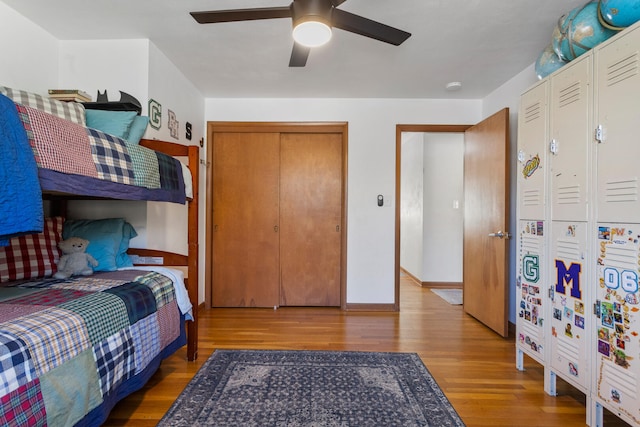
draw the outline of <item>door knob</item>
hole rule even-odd
[[[506,232],[499,231],[494,233],[489,233],[489,237],[497,237],[501,239],[508,239],[511,237],[510,233]]]

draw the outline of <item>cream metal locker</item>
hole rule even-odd
[[[518,315],[516,319],[516,368],[524,371],[524,357],[525,353],[541,364],[546,364],[546,329],[544,324],[548,302],[543,285],[546,271],[545,264],[545,233],[548,206],[546,202],[547,192],[547,153],[549,116],[548,112],[549,80],[543,80],[522,95],[519,109],[517,185],[518,190],[517,217],[519,218],[517,246],[518,256],[518,266],[516,308]]]
[[[590,189],[589,182],[590,175],[588,172],[591,160],[590,151],[591,143],[593,139],[591,130],[592,98],[592,59],[591,55],[583,55],[562,68],[551,80],[550,99],[550,135],[549,150],[551,206],[551,220],[588,221],[588,198]]]
[[[519,110],[518,139],[518,160],[519,164],[517,176],[518,194],[518,204],[519,218],[533,220],[546,220],[546,181],[548,130],[549,123],[547,105],[549,81],[545,79],[522,95]]]
[[[518,369],[523,370],[522,351],[541,364],[545,364],[545,349],[546,343],[544,323],[546,314],[544,309],[546,297],[544,283],[545,260],[544,241],[544,221],[519,221],[518,248],[519,246],[518,261],[517,292],[517,336],[516,341],[518,357],[517,365]]]
[[[597,290],[595,306],[597,317],[595,328],[597,354],[595,358],[596,379],[595,390],[597,401],[629,423],[640,425],[640,401],[639,397],[640,379],[640,315],[638,286],[640,263],[640,224],[620,224],[598,223],[598,257],[596,278]]]
[[[588,401],[590,396],[591,370],[590,364],[591,320],[589,302],[591,297],[588,286],[588,263],[589,231],[586,222],[553,221],[551,225],[551,250],[549,279],[551,300],[549,324],[551,329],[550,344],[550,363],[548,371],[550,378],[552,395],[554,390],[554,376],[558,375],[566,381],[586,394]]]
[[[596,404],[592,408],[597,427],[602,425],[602,405],[632,425],[640,426],[640,329],[638,316],[640,312],[640,293],[638,289],[640,273],[640,212],[639,175],[640,146],[637,129],[640,124],[640,23],[594,49],[595,91],[596,191],[597,240],[595,246],[597,257],[594,287],[597,293],[594,307],[598,316],[593,333],[595,341],[593,350],[595,365],[593,392]]]
[[[549,172],[550,228],[548,268],[551,301],[547,318],[551,328],[549,335],[549,362],[545,370],[545,392],[556,395],[556,374],[584,393],[588,402],[591,402],[592,371],[591,366],[591,334],[590,293],[587,280],[589,276],[590,221],[591,161],[592,137],[591,128],[593,105],[592,78],[592,55],[584,55],[564,67],[550,78]],[[589,411],[586,423],[590,422]]]
[[[640,223],[640,170],[638,163],[640,156],[640,143],[638,135],[640,124],[640,27],[636,27],[622,33],[611,42],[606,42],[599,46],[595,53],[596,75],[596,138],[599,142],[597,146],[597,222],[619,222]]]

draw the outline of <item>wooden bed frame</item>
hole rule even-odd
[[[142,257],[163,257],[163,266],[186,268],[185,282],[191,303],[193,307],[193,320],[186,323],[187,341],[187,360],[192,361],[196,360],[198,349],[198,310],[199,306],[198,271],[199,248],[198,241],[198,210],[199,154],[199,147],[191,145],[187,146],[175,143],[156,140],[142,139],[140,145],[166,154],[175,157],[188,157],[188,165],[192,178],[193,197],[187,201],[188,209],[188,255],[177,254],[159,250],[147,249],[129,248],[128,253]],[[51,215],[66,215],[66,201],[76,199],[87,199],[83,196],[63,195],[45,195],[51,202]],[[135,265],[159,265],[157,264],[139,264]]]
[[[192,178],[193,196],[188,202],[188,256],[149,249],[129,249],[128,253],[146,257],[151,256],[159,256],[164,258],[164,265],[171,266],[182,266],[188,268],[185,280],[188,293],[193,309],[193,321],[187,323],[187,360],[192,361],[196,360],[198,348],[198,309],[199,305],[198,268],[199,249],[198,240],[198,201],[199,191],[198,187],[199,177],[199,147],[192,145],[188,146],[174,143],[155,140],[141,139],[140,145],[166,154],[175,157],[188,157],[188,165]]]

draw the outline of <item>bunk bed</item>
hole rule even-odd
[[[198,258],[198,147],[141,138],[132,143],[122,138],[86,126],[83,105],[50,100],[39,95],[0,87],[0,180],[5,181],[0,191],[0,380],[0,425],[100,425],[118,401],[142,387],[159,367],[161,361],[186,344],[188,361],[197,358]],[[103,199],[164,201],[188,204],[188,254],[184,255],[149,249],[127,248],[128,240],[118,234],[117,251],[139,260],[134,266],[63,279],[53,277],[60,254],[54,248],[63,237],[64,216],[68,199]],[[34,249],[47,259],[32,260]],[[12,247],[26,243],[31,246],[13,251]],[[188,158],[187,166],[175,157]]]

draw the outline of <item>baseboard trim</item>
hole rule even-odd
[[[345,311],[362,312],[368,311],[377,312],[396,312],[400,309],[394,304],[376,304],[356,303],[346,304]]]
[[[428,288],[441,289],[463,289],[463,282],[424,282],[420,280],[415,276],[406,270],[404,268],[400,267],[401,272],[408,277],[418,285],[422,287]]]
[[[403,268],[401,267],[400,269],[402,274],[406,275],[407,276],[418,285],[421,286],[421,281],[416,277],[409,272]]]
[[[426,288],[441,289],[462,289],[463,287],[463,283],[461,282],[423,282],[422,281],[421,286]]]

